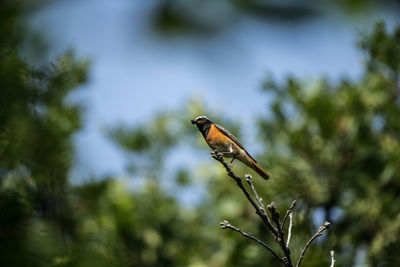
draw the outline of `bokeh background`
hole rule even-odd
[[[297,200],[291,246],[292,257],[297,259],[305,243],[325,219],[333,223],[328,233],[312,245],[304,261],[304,266],[330,266],[329,250],[335,250],[337,266],[399,266],[400,259],[400,102],[400,1],[357,0],[323,1],[224,0],[96,1],[92,0],[24,1],[0,0],[0,266],[278,266],[278,262],[266,251],[236,233],[219,229],[219,222],[226,219],[243,230],[250,232],[279,250],[246,201],[218,163],[212,160],[202,137],[189,120],[200,115],[206,115],[235,134],[272,177],[267,183],[254,175],[254,182],[265,202],[276,201],[283,214],[293,199]],[[235,161],[234,169],[240,176],[250,171]]]

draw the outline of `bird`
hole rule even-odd
[[[230,163],[237,159],[255,171],[263,178],[266,180],[270,177],[268,173],[259,166],[257,162],[246,150],[236,137],[231,134],[228,130],[219,125],[214,123],[205,116],[200,116],[196,118],[191,120],[192,124],[197,126],[210,148],[219,152],[224,156],[232,159]]]

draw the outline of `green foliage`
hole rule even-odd
[[[40,236],[26,236],[32,231],[31,227],[45,227],[44,232],[62,231],[62,235],[74,235],[73,228],[74,221],[71,214],[71,207],[66,193],[68,189],[68,174],[71,166],[73,155],[71,136],[80,126],[81,108],[77,105],[66,101],[66,97],[72,89],[85,80],[86,64],[75,60],[69,55],[60,58],[58,62],[46,70],[36,69],[29,66],[12,50],[7,53],[3,51],[0,60],[1,107],[0,116],[0,162],[1,178],[0,183],[2,215],[0,221],[8,226],[2,229],[6,234],[1,236],[2,255],[6,256],[6,266],[12,266],[15,261],[23,261],[29,258],[19,257],[21,246],[25,246],[31,241],[22,241],[32,238],[33,246],[37,245],[37,241],[41,244]],[[35,221],[38,216],[46,221]],[[15,240],[15,244],[9,243],[9,240]],[[15,236],[8,236],[14,232]],[[30,247],[25,250],[30,251]]]
[[[1,16],[0,33],[9,37],[0,41],[0,205],[2,213],[0,220],[1,229],[0,234],[0,266],[42,266],[50,264],[51,258],[63,253],[63,243],[75,236],[74,227],[75,223],[68,195],[68,174],[73,156],[71,137],[81,125],[81,107],[65,99],[75,88],[86,80],[88,62],[78,61],[69,53],[59,58],[57,62],[46,67],[38,68],[32,66],[22,59],[17,49],[19,39],[13,35],[14,19],[20,7],[6,0],[2,5],[1,13],[7,15]]]
[[[265,91],[274,98],[272,114],[268,119],[260,119],[260,131],[269,149],[266,157],[273,160],[271,173],[278,173],[282,184],[281,190],[290,190],[291,194],[304,201],[304,208],[313,211],[318,209],[324,211],[326,219],[333,221],[334,227],[328,240],[329,245],[334,247],[341,261],[353,266],[354,254],[366,248],[369,261],[372,265],[388,262],[392,265],[399,264],[400,260],[394,253],[400,248],[399,238],[399,209],[395,204],[400,192],[400,144],[399,140],[400,112],[400,87],[399,83],[400,61],[400,48],[399,27],[392,33],[387,32],[383,23],[378,23],[372,33],[364,38],[360,45],[367,55],[367,69],[360,81],[344,80],[334,84],[323,80],[315,83],[302,83],[295,79],[289,79],[283,84],[276,84],[273,80],[266,81]],[[286,186],[296,180],[295,186]]]
[[[174,198],[166,196],[156,183],[148,183],[141,191],[134,194],[129,190],[123,181],[108,181],[88,184],[77,189],[81,207],[78,213],[81,220],[81,234],[85,239],[85,246],[93,247],[100,257],[113,258],[113,261],[119,261],[119,265],[124,266],[187,266],[193,258],[197,257],[197,251],[207,250],[207,240],[206,235],[198,235],[196,232],[199,227],[200,222],[192,212],[183,210]]]
[[[179,136],[178,129],[175,129],[171,123],[174,119],[170,114],[159,114],[150,124],[144,125],[141,127],[135,127],[131,129],[121,126],[117,126],[112,129],[108,130],[108,134],[112,139],[117,141],[122,148],[126,151],[134,151],[135,153],[131,159],[131,163],[129,167],[133,173],[139,169],[145,172],[153,171],[156,172],[163,168],[162,161],[169,149],[177,143],[177,137]]]
[[[189,121],[195,116],[205,114],[231,131],[240,138],[240,124],[218,115],[217,111],[209,110],[201,101],[190,101],[177,110],[158,114],[151,120],[130,126],[116,125],[107,131],[108,136],[123,149],[129,160],[128,167],[135,178],[144,177],[144,183],[110,177],[72,186],[69,182],[69,171],[75,159],[72,138],[82,125],[83,107],[71,101],[69,96],[87,80],[88,62],[76,59],[72,53],[66,53],[53,63],[40,68],[22,58],[17,48],[22,40],[12,32],[21,7],[5,0],[0,10],[0,37],[0,57],[0,266],[277,266],[276,260],[262,248],[233,232],[220,230],[217,224],[225,219],[278,249],[252,209],[222,168],[207,155],[208,150],[202,137]],[[327,266],[330,260],[328,250],[335,249],[337,262],[344,266],[354,265],[357,253],[365,251],[368,265],[399,265],[400,259],[396,252],[400,249],[400,220],[398,203],[400,192],[400,141],[400,90],[399,86],[400,58],[400,26],[390,34],[380,22],[371,33],[363,37],[360,46],[366,55],[366,71],[359,80],[305,82],[289,77],[282,85],[269,78],[265,83],[265,92],[272,100],[271,113],[259,119],[260,142],[266,146],[261,155],[253,155],[271,172],[272,180],[265,182],[254,175],[254,182],[265,203],[276,201],[282,214],[293,199],[297,199],[291,245],[292,258],[296,260],[306,241],[316,230],[315,218],[322,216],[334,223],[327,238],[314,243],[304,261],[305,266]],[[187,144],[194,149],[188,151],[187,159],[202,157],[192,168],[183,164],[171,166],[170,156]],[[181,191],[204,192],[199,203],[189,205],[179,198]],[[250,170],[236,161],[233,170],[242,176]],[[165,180],[172,189],[165,189]]]
[[[371,11],[381,7],[388,8],[397,8],[395,1],[388,0],[384,1],[380,0],[291,0],[282,1],[264,0],[221,0],[217,1],[207,0],[166,0],[159,1],[155,7],[155,12],[152,18],[155,30],[167,37],[174,36],[194,36],[203,38],[207,38],[228,30],[233,27],[244,18],[251,18],[268,22],[277,22],[283,24],[294,24],[300,22],[319,18],[327,14],[327,10],[344,14],[343,18],[352,19],[358,15],[363,15],[367,14]]]

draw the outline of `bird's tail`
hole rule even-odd
[[[266,180],[268,180],[270,177],[268,173],[264,170],[256,163],[254,162],[252,167],[260,176]]]
[[[244,163],[247,165],[258,173],[263,179],[268,180],[270,177],[268,173],[260,167],[254,159],[249,156],[248,161]]]

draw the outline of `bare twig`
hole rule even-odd
[[[283,220],[282,224],[282,228],[284,228],[287,218],[289,217],[288,237],[287,239],[286,246],[289,247],[290,240],[291,236],[291,232],[293,224],[293,211],[296,205],[296,200],[294,200],[289,208],[286,213]]]
[[[221,163],[225,168],[228,174],[231,178],[235,180],[236,183],[256,210],[256,214],[261,218],[263,222],[268,228],[271,232],[274,237],[277,238],[277,230],[272,224],[267,214],[262,212],[260,208],[250,195],[246,188],[244,186],[240,177],[235,175],[232,170],[231,166],[224,161],[223,156],[222,154],[217,151],[215,151],[211,153],[211,154],[213,158]]]
[[[232,225],[226,220],[224,220],[224,221],[220,223],[221,228],[224,229],[230,229],[240,233],[241,235],[250,239],[251,239],[264,247],[268,250],[280,261],[284,264],[285,264],[285,261],[270,247],[267,244],[253,236],[252,234],[248,233],[247,233]]]
[[[262,198],[259,197],[257,192],[252,182],[252,176],[248,174],[246,174],[245,177],[246,181],[250,186],[259,205],[261,210],[265,215],[266,213],[264,205]]]
[[[330,267],[334,267],[335,262],[334,255],[334,251],[332,251],[334,250],[330,251],[331,259],[331,263]]]
[[[316,234],[310,238],[310,239],[306,244],[301,253],[298,261],[296,267],[299,267],[309,246],[312,242],[314,240],[318,237],[322,235],[323,231],[325,231],[330,226],[330,222],[326,221],[323,226],[320,226]]]
[[[285,215],[282,223],[282,227],[284,227],[285,224],[289,214],[292,213],[295,207],[297,202],[295,201],[297,200],[294,200],[291,205],[287,211]]]
[[[289,221],[288,234],[286,246],[289,247],[290,237],[291,239],[291,235],[292,225],[293,227],[292,220],[293,214],[291,211],[289,214]]]
[[[270,202],[272,203],[267,206],[267,208],[271,214],[271,218],[272,220],[275,224],[277,228],[278,233],[277,234],[277,240],[283,252],[284,252],[287,263],[286,266],[293,266],[293,265],[290,254],[290,249],[286,246],[285,241],[282,225],[280,222],[280,217],[279,213],[276,209],[276,205],[275,202]]]

